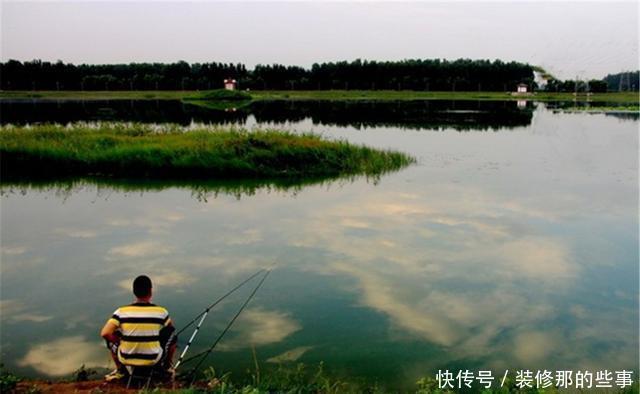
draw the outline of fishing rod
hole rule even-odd
[[[248,278],[243,281],[218,299],[207,307],[204,311],[197,315],[188,323],[184,327],[174,334],[176,336],[183,332],[195,322],[200,318],[200,320],[197,325],[180,356],[174,368],[177,369],[179,365],[183,362],[183,359],[196,336],[197,335],[202,324],[206,318],[210,310],[245,284],[251,280],[265,270],[261,269],[255,273]]]
[[[183,361],[183,364],[200,357],[200,359],[196,366],[192,368],[186,376],[186,377],[193,376],[191,383],[192,385],[195,380],[196,373],[205,360],[218,344],[223,337],[228,331],[236,320],[252,299],[264,282],[271,271],[271,269],[267,269],[264,275],[261,279],[257,286],[254,288],[252,292],[242,305],[234,316],[229,322],[225,328],[216,339],[213,343],[208,349],[193,356]]]
[[[210,310],[222,301],[241,287],[245,284],[250,281],[266,269],[262,268],[230,290],[210,305],[202,312],[197,315],[188,323],[176,333],[176,335],[180,334],[193,324],[196,320],[202,316],[207,314]]]

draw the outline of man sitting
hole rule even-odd
[[[152,293],[152,284],[149,277],[142,275],[136,278],[133,283],[133,292],[136,298],[135,303],[118,308],[102,328],[101,335],[106,341],[117,369],[104,377],[108,381],[119,380],[132,373],[133,369],[140,367],[157,371],[163,374],[169,373],[176,348],[177,338],[174,334],[175,328],[165,308],[151,303]]]

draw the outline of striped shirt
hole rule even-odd
[[[160,330],[164,327],[168,326],[171,322],[168,312],[164,307],[159,306],[149,303],[135,303],[130,305],[119,307],[108,321],[117,326],[121,335],[121,339],[118,351],[118,358],[124,365],[139,366],[147,366],[154,365],[161,359],[163,351],[160,341]]]

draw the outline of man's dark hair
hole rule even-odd
[[[151,293],[152,283],[149,277],[145,275],[141,275],[134,279],[133,286],[133,292],[136,297],[140,298],[149,296]]]

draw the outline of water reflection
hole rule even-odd
[[[81,121],[121,121],[155,123],[173,123],[184,125],[194,123],[244,125],[248,122],[273,123],[297,122],[307,119],[316,125],[348,126],[358,128],[380,126],[390,126],[411,129],[439,130],[446,127],[458,130],[493,130],[526,126],[531,123],[534,105],[531,101],[523,105],[507,101],[428,101],[424,100],[387,102],[337,101],[258,101],[233,111],[202,107],[178,101],[121,100],[107,101],[2,100],[0,104],[1,124],[20,124],[54,122],[64,124]]]
[[[301,325],[286,313],[275,311],[268,311],[261,308],[246,309],[239,319],[237,327],[233,334],[222,343],[218,349],[221,351],[232,351],[240,349],[246,349],[248,345],[257,346],[263,346],[280,342],[294,333],[302,329]]]
[[[567,102],[553,102],[545,103],[545,106],[549,109],[560,112],[561,111],[579,111],[591,114],[599,114],[603,113],[607,116],[617,118],[623,120],[636,121],[640,120],[640,114],[637,103],[603,102],[598,102],[571,101]]]
[[[1,124],[54,123],[66,124],[81,121],[118,121],[152,123],[173,123],[183,125],[189,125],[193,121],[205,123],[224,124],[242,122],[246,118],[246,114],[203,108],[198,106],[185,104],[180,101],[166,100],[104,100],[84,101],[62,100],[58,101],[50,100],[0,100]]]
[[[58,377],[68,376],[78,369],[83,365],[87,368],[103,368],[109,365],[104,356],[103,346],[101,342],[94,340],[88,340],[82,336],[71,336],[52,340],[47,342],[35,344],[30,347],[24,357],[17,361],[18,366],[33,368],[41,374],[52,377]]]
[[[251,112],[259,123],[277,123],[301,121],[306,118],[311,118],[313,124],[353,127],[359,129],[364,127],[389,126],[411,129],[437,130],[444,128],[452,128],[459,131],[470,130],[495,130],[501,128],[511,128],[530,125],[532,119],[533,103],[519,109],[515,102],[499,101],[455,101],[441,100],[435,101],[417,100],[415,101],[380,102],[365,102],[297,101],[256,101],[251,107]]]
[[[346,127],[327,128],[329,136],[406,151],[420,158],[420,164],[384,177],[375,184],[359,178],[337,187],[310,183],[293,194],[258,188],[238,199],[233,193],[205,199],[192,198],[191,189],[172,184],[140,193],[115,185],[86,183],[59,197],[45,187],[26,188],[26,193],[5,193],[2,198],[2,306],[12,312],[2,313],[1,352],[8,367],[25,374],[54,375],[63,371],[42,363],[43,355],[62,355],[63,347],[78,342],[87,362],[92,361],[95,334],[115,306],[130,301],[130,280],[141,272],[149,273],[156,282],[156,301],[168,307],[179,326],[212,300],[261,267],[277,265],[257,296],[210,362],[241,377],[252,362],[252,343],[262,366],[280,362],[324,363],[342,373],[397,387],[411,386],[419,376],[431,375],[438,369],[638,369],[638,307],[637,124],[601,115],[553,113],[538,107],[533,124],[517,133],[427,133],[380,127],[367,134]],[[249,293],[250,289],[225,303],[209,319],[192,350],[203,350],[218,334]],[[96,355],[106,358],[100,343],[95,342]]]
[[[422,362],[423,368],[430,370],[456,361],[496,369],[524,365],[533,368],[568,365],[592,369],[601,360],[620,365],[632,361],[638,350],[629,341],[634,341],[637,325],[631,322],[606,329],[618,314],[638,316],[633,303],[587,316],[579,311],[592,310],[601,301],[592,295],[573,301],[565,300],[567,294],[584,293],[583,282],[596,279],[585,273],[601,263],[576,255],[573,244],[576,240],[550,234],[540,236],[540,229],[554,222],[540,219],[539,208],[547,218],[555,217],[554,208],[537,207],[531,211],[514,201],[460,187],[434,191],[418,196],[407,196],[397,192],[380,195],[364,204],[356,201],[310,217],[303,234],[291,234],[292,242],[299,247],[331,253],[335,262],[314,268],[326,274],[346,275],[354,278],[361,303],[386,315],[405,340],[407,333],[447,349],[446,356]],[[592,354],[594,342],[607,343],[597,356]],[[583,325],[587,320],[599,329],[587,329]],[[625,260],[629,270],[633,260]]]
[[[156,193],[164,190],[176,188],[190,191],[192,198],[205,202],[222,194],[233,196],[238,199],[256,194],[260,190],[277,193],[296,195],[304,188],[311,185],[322,185],[328,188],[333,186],[340,187],[357,179],[362,178],[374,184],[380,181],[380,175],[371,177],[363,176],[321,177],[260,179],[184,180],[125,179],[98,177],[64,177],[60,178],[10,179],[4,178],[0,183],[0,196],[7,195],[24,195],[34,191],[49,193],[59,198],[64,199],[86,190],[95,190],[95,199],[108,199],[112,193],[136,193],[142,195],[146,193]],[[89,237],[91,233],[75,233],[79,237]]]

